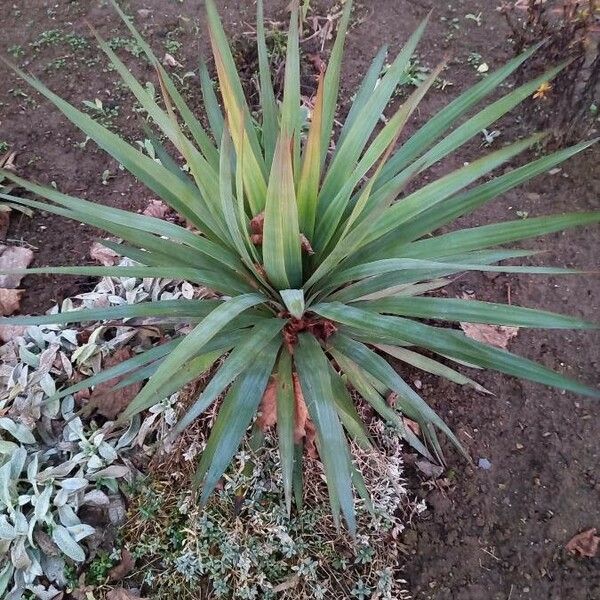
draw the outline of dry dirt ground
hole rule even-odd
[[[598,403],[494,374],[483,374],[478,379],[497,396],[486,397],[425,377],[422,391],[468,446],[476,462],[485,457],[492,464],[490,471],[469,467],[449,450],[450,471],[444,484],[428,485],[413,474],[413,485],[429,502],[428,516],[405,534],[406,556],[404,574],[416,599],[455,600],[600,600],[600,557],[585,560],[567,555],[563,546],[576,532],[600,525],[600,476],[598,472],[600,428]],[[431,67],[447,52],[451,60],[444,77],[451,83],[443,90],[435,90],[423,104],[415,123],[427,118],[478,77],[472,62],[498,67],[510,54],[509,33],[495,9],[497,0],[359,0],[343,73],[342,98],[350,100],[360,76],[381,44],[388,43],[394,52],[432,7],[431,25],[419,51],[419,63]],[[133,103],[93,46],[83,47],[78,38],[60,37],[73,32],[90,40],[86,18],[108,39],[126,35],[105,1],[95,0],[3,0],[0,53],[12,55],[75,105],[99,98],[110,113],[105,117],[132,140],[142,139],[139,116],[129,110]],[[146,205],[150,194],[91,143],[82,148],[83,136],[6,69],[0,65],[0,140],[17,152],[18,171],[45,184],[54,181],[62,191],[136,210]],[[524,188],[506,195],[463,222],[473,224],[518,218],[516,214],[533,216],[566,211],[600,210],[600,149],[594,149],[567,162],[559,174],[542,176]],[[516,303],[597,319],[600,303],[600,278],[596,275],[556,278],[472,275],[457,282],[455,292],[471,290],[481,299]],[[202,26],[196,35],[194,25],[202,20],[201,0],[131,0],[125,4],[159,52],[169,48],[187,70],[195,69],[198,49],[208,49]],[[510,349],[595,385],[599,383],[600,338],[597,333],[521,331]],[[95,231],[37,212],[33,218],[14,218],[8,237],[36,247],[35,265],[80,263],[85,260]],[[545,249],[544,262],[588,268],[598,267],[598,229],[585,228],[530,243],[530,247]],[[44,311],[55,301],[90,286],[87,279],[26,278],[27,295],[22,306],[24,312]],[[221,1],[220,5],[230,32],[239,35],[253,20],[253,1]],[[512,139],[528,128],[517,114],[498,125],[502,140]],[[483,150],[478,140],[436,170],[440,172],[476,156]],[[284,19],[286,1],[266,2],[268,15]],[[186,78],[192,105],[198,104],[197,81]],[[134,72],[151,79],[152,69],[142,63]],[[332,3],[322,0],[316,8],[324,14]]]

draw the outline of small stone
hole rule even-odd
[[[484,470],[491,470],[492,466],[492,464],[488,459],[484,458],[480,458],[478,462],[479,469],[480,468]]]
[[[150,16],[151,12],[149,9],[140,9],[136,12],[138,12],[139,17],[143,19],[147,19]]]

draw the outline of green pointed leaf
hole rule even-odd
[[[273,369],[279,348],[279,342],[271,342],[255,359],[245,372],[240,375],[231,387],[224,400],[210,434],[206,447],[203,452],[195,478],[197,484],[203,485],[200,502],[204,505],[233,458],[259,406]]]
[[[271,75],[271,67],[268,56],[265,33],[263,0],[258,0],[257,5],[257,40],[259,67],[260,91],[261,105],[263,113],[262,132],[262,141],[265,154],[265,160],[267,168],[271,167],[273,160],[278,133],[278,125],[279,111],[275,97]]]
[[[224,118],[214,90],[214,84],[209,74],[207,66],[205,61],[201,58],[200,63],[200,80],[204,105],[214,140],[218,142],[222,139],[224,126]]]
[[[302,283],[302,267],[301,244],[296,201],[292,161],[291,140],[282,135],[278,141],[269,182],[264,218],[263,239],[263,252],[264,266],[271,283],[278,289],[300,288]]]
[[[469,457],[460,442],[442,419],[427,404],[398,374],[387,361],[378,355],[363,344],[338,333],[331,340],[331,345],[343,354],[356,363],[389,388],[398,394],[398,406],[408,417],[426,426],[429,424],[434,425],[441,430],[464,455]]]
[[[363,303],[358,303],[354,306],[376,312],[394,315],[412,317],[450,321],[462,321],[472,323],[480,323],[522,327],[529,327],[553,329],[587,329],[600,327],[600,325],[584,321],[577,318],[539,310],[510,305],[452,298],[414,297],[412,298],[389,298]]]
[[[131,305],[120,305],[107,308],[91,309],[82,309],[38,316],[21,316],[0,318],[0,325],[22,325],[26,326],[77,323],[102,320],[114,320],[138,317],[154,317],[191,318],[202,319],[221,303],[208,300],[183,300],[179,299],[142,303]]]
[[[265,298],[258,294],[246,294],[231,299],[219,305],[200,322],[171,353],[165,360],[157,371],[142,390],[138,394],[130,404],[124,414],[124,418],[129,418],[135,414],[151,406],[156,393],[169,379],[172,375],[172,371],[198,354],[208,342],[234,318],[246,310],[263,302]]]
[[[305,308],[304,293],[302,289],[296,290],[288,289],[290,290],[282,290],[279,292],[286,307],[292,316],[298,319],[302,318]]]
[[[365,401],[370,404],[375,411],[389,424],[398,430],[399,435],[404,439],[416,450],[424,456],[428,458],[432,458],[431,454],[423,444],[410,429],[406,427],[400,414],[384,400],[380,392],[373,384],[368,373],[341,352],[340,352],[334,344],[329,350],[331,354],[347,376],[348,380]]]
[[[554,387],[593,397],[600,397],[600,391],[557,373],[530,360],[516,356],[508,352],[473,340],[454,330],[433,327],[411,320],[398,317],[385,316],[337,303],[316,305],[313,310],[322,316],[355,328],[378,343],[392,336],[396,336],[405,341],[460,360]]]
[[[329,363],[317,340],[311,334],[300,334],[294,356],[294,360],[308,411],[316,429],[320,455],[325,468],[334,518],[338,518],[335,508],[338,503],[351,534],[356,532],[356,526],[352,488],[351,464],[349,451],[342,427],[336,409],[329,370]]]
[[[202,393],[176,425],[173,431],[172,438],[180,433],[206,410],[218,397],[223,391],[248,365],[253,359],[260,352],[276,337],[277,343],[281,344],[281,339],[277,337],[285,323],[282,319],[271,318],[259,323],[249,331],[243,342],[237,345],[223,364],[211,379]]]
[[[292,370],[292,358],[288,351],[284,349],[280,355],[276,373],[277,389],[277,429],[279,449],[281,463],[283,484],[287,513],[290,515],[294,474],[294,438],[295,416],[295,397]]]
[[[513,59],[495,71],[489,74],[475,85],[467,90],[427,121],[398,151],[391,159],[380,180],[380,184],[383,184],[421,154],[427,147],[438,139],[463,115],[491,93],[542,46],[542,41]]]
[[[375,344],[376,348],[404,362],[429,373],[440,376],[454,383],[461,385],[467,385],[472,387],[479,392],[486,394],[491,394],[491,392],[473,380],[439,362],[415,352],[404,348],[382,344]]]
[[[335,118],[335,113],[339,90],[341,74],[341,67],[346,36],[350,20],[353,4],[353,0],[346,0],[341,18],[339,22],[337,35],[332,50],[324,81],[323,115],[322,120],[322,130],[320,147],[321,151],[321,167],[325,163],[330,144],[332,131]]]

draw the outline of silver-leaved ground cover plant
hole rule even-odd
[[[346,1],[328,66],[321,74],[306,137],[300,90],[298,3],[291,7],[283,98],[280,103],[274,94],[260,0],[257,29],[261,112],[256,118],[250,110],[214,1],[205,0],[221,103],[205,67],[200,71],[208,131],[190,110],[165,69],[126,15],[114,4],[147,59],[154,65],[163,100],[157,101],[99,36],[98,43],[155,126],[185,160],[185,170],[162,147],[154,160],[17,68],[18,74],[62,111],[64,115],[187,221],[189,227],[97,204],[25,181],[6,171],[3,175],[46,201],[0,195],[15,205],[41,209],[95,226],[123,240],[109,246],[135,262],[133,266],[40,268],[26,272],[183,279],[216,291],[217,299],[177,299],[35,317],[6,318],[2,324],[33,324],[150,317],[191,323],[190,332],[119,364],[119,372],[147,383],[120,418],[129,419],[217,365],[209,382],[174,430],[181,431],[218,400],[221,406],[196,472],[203,503],[214,489],[258,411],[266,389],[274,398],[287,510],[294,495],[300,500],[302,443],[294,422],[306,409],[316,432],[316,446],[326,474],[333,515],[355,530],[353,491],[367,495],[361,476],[353,463],[346,436],[367,448],[371,443],[350,393],[355,391],[423,455],[441,458],[438,430],[463,449],[448,426],[386,360],[388,355],[466,386],[474,383],[449,365],[456,363],[490,369],[596,398],[600,392],[536,363],[468,338],[445,322],[486,323],[521,327],[586,328],[594,326],[578,319],[522,307],[425,295],[446,285],[453,274],[466,271],[549,274],[576,273],[560,267],[504,266],[501,261],[526,257],[534,252],[504,245],[600,220],[600,212],[547,216],[435,234],[443,226],[583,150],[596,141],[584,142],[487,179],[496,169],[541,141],[545,134],[537,134],[502,147],[426,184],[418,177],[523,101],[563,69],[562,64],[490,103],[483,103],[538,47],[533,47],[482,79],[399,144],[403,128],[443,68],[442,62],[380,128],[380,117],[405,74],[427,23],[423,21],[381,77],[385,51],[375,56],[338,135],[333,133],[344,43],[351,14],[351,0]],[[420,424],[422,440],[404,425],[403,415]],[[393,408],[385,400],[390,390],[399,398]],[[69,388],[57,392],[58,399],[72,392]]]

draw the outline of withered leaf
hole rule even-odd
[[[182,68],[183,66],[180,62],[175,59],[171,54],[167,53],[165,53],[163,60],[163,65],[172,68]]]
[[[153,199],[144,210],[143,215],[150,216],[161,219],[164,219],[169,210],[169,208],[166,204],[159,200]]]
[[[443,474],[444,470],[442,466],[434,464],[427,460],[423,459],[416,462],[415,465],[427,478],[434,479],[438,479]]]
[[[518,335],[519,328],[507,326],[461,322],[460,325],[466,336],[477,341],[484,343],[503,349],[507,349],[509,341]],[[475,300],[475,295],[472,293],[464,292],[461,297],[466,300]]]
[[[295,372],[293,376],[295,403],[294,443],[298,444],[304,439],[305,445],[308,455],[315,459],[318,455],[315,441],[316,431],[313,423],[310,419],[298,376]]]
[[[0,206],[0,240],[5,240],[7,235],[10,219],[10,209],[2,210]]]
[[[257,419],[257,423],[261,430],[265,431],[277,423],[277,380],[275,376],[272,376],[262,398]]]
[[[106,594],[106,600],[150,600],[147,598],[141,598],[138,594],[138,592],[130,589],[121,588],[117,588],[110,591]]]
[[[574,536],[566,545],[566,550],[573,554],[578,553],[580,556],[592,558],[597,556],[600,545],[600,538],[597,534],[597,528],[592,528]]]
[[[460,325],[466,336],[478,341],[503,349],[507,349],[510,340],[517,336],[519,328],[515,327],[483,324],[476,324],[461,322]]]
[[[16,246],[8,246],[0,245],[0,271],[12,269],[20,269],[27,268],[33,259],[33,251],[27,248]],[[0,275],[0,288],[17,288],[22,280],[23,275]]]
[[[295,444],[300,444],[303,440],[308,454],[314,459],[318,456],[316,448],[315,439],[316,434],[314,425],[310,419],[297,374],[293,374],[295,406],[294,425],[294,431],[293,435]],[[257,419],[257,424],[263,432],[277,424],[277,380],[275,376],[272,376],[261,401],[260,410]]]
[[[264,227],[264,218],[265,220],[264,211],[253,217],[253,218],[250,222],[250,229],[253,234],[258,234],[262,236],[263,231]]]
[[[111,389],[121,381],[123,377],[117,377],[96,386],[91,394],[90,401],[86,407],[86,412],[90,412],[95,408],[97,412],[108,419],[112,420],[120,415],[138,393],[142,386],[141,382],[135,383],[123,388],[116,390]],[[104,369],[117,365],[132,357],[132,350],[126,346],[118,350],[104,361]]]
[[[121,581],[134,570],[135,561],[131,553],[125,547],[121,551],[121,559],[119,563],[109,571],[108,575],[109,581]]]
[[[5,316],[11,315],[19,310],[21,298],[25,291],[23,290],[0,288],[0,315]]]
[[[113,266],[118,263],[120,258],[117,253],[98,242],[94,242],[90,248],[90,257],[105,266]]]
[[[27,328],[24,326],[20,326],[2,325],[0,328],[0,342],[5,343],[10,341],[20,336],[24,335]]]

